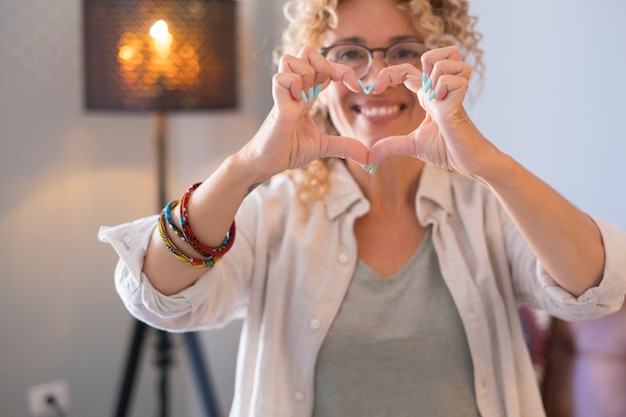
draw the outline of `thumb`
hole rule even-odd
[[[389,157],[396,156],[415,156],[414,142],[409,134],[402,136],[392,136],[381,139],[374,144],[370,150],[369,155],[369,161],[368,165],[374,166],[378,164]]]
[[[363,143],[353,138],[341,136],[334,136],[324,135],[323,139],[322,148],[320,155],[322,157],[337,157],[345,159],[349,159],[363,165],[367,165],[370,151]]]

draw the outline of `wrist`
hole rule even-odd
[[[513,158],[508,154],[498,151],[490,155],[486,158],[487,162],[483,167],[478,175],[476,175],[476,179],[495,192],[502,187],[515,183],[516,179],[520,177],[523,169],[521,165]]]
[[[282,169],[277,169],[265,156],[261,154],[254,147],[247,144],[236,153],[227,158],[227,164],[247,181],[247,187],[253,187],[265,182],[273,176],[282,171]]]

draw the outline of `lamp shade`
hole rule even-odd
[[[236,35],[236,2],[223,0],[83,0],[83,28],[85,104],[87,109],[112,110],[161,111],[227,108],[233,108],[237,106]]]

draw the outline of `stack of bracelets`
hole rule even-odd
[[[201,243],[196,237],[190,225],[188,217],[188,204],[189,198],[192,193],[202,183],[196,183],[187,189],[180,200],[174,200],[168,203],[161,213],[158,224],[158,229],[162,240],[167,249],[177,258],[182,261],[193,266],[198,267],[205,268],[214,266],[231,248],[235,238],[235,233],[236,229],[234,220],[220,247],[208,247]],[[175,244],[166,232],[166,223],[178,238],[190,245],[197,253],[199,257],[191,257],[175,245]],[[180,229],[172,219],[171,210],[178,205],[180,205]]]

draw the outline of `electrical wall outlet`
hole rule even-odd
[[[29,410],[33,417],[44,417],[54,415],[54,410],[61,409],[66,414],[70,407],[70,402],[69,389],[67,383],[63,380],[57,380],[29,387],[28,390],[28,398]],[[54,398],[54,403],[50,403],[50,398]]]

